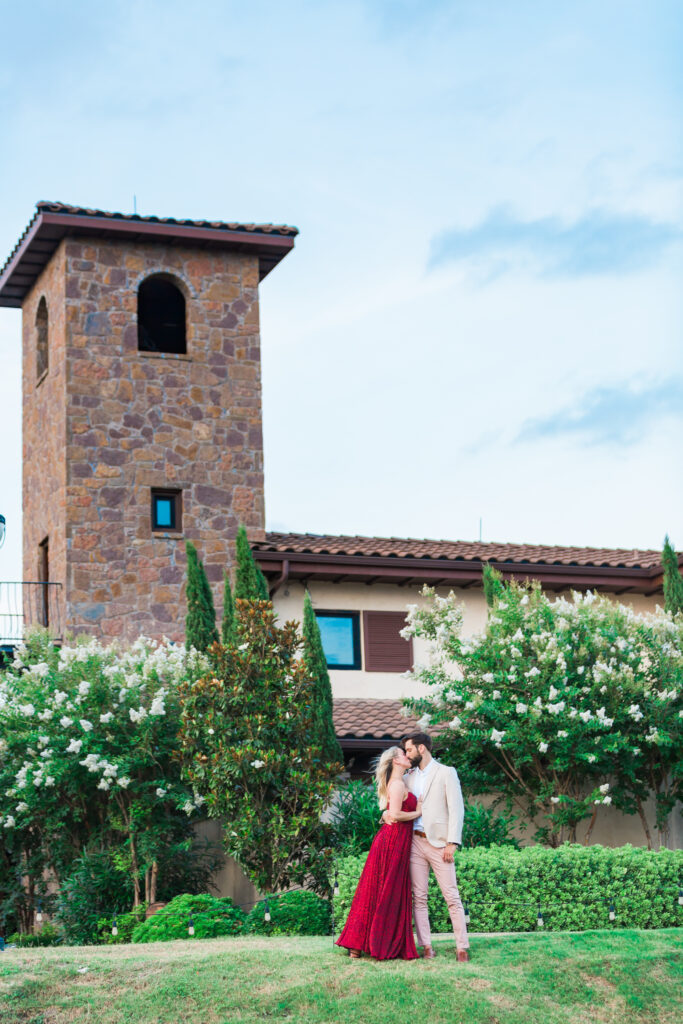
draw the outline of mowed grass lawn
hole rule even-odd
[[[678,1024],[683,1018],[681,963],[683,932],[673,929],[658,931],[622,931],[473,937],[471,963],[464,965],[455,962],[453,942],[434,943],[439,955],[434,961],[394,962],[351,961],[326,938],[237,938],[108,947],[72,947],[9,951],[0,955],[0,1020],[5,1024],[66,1024],[71,1022],[156,1024],[285,1021],[308,1024],[343,1021],[349,1024],[397,1024],[419,1021],[429,1024],[555,1024],[561,1022],[647,1022],[651,1024]]]

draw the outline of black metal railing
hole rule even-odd
[[[0,582],[0,646],[15,646],[23,640],[27,629],[35,625],[47,627],[55,640],[63,640],[62,606],[61,595],[62,587],[61,583],[34,581],[24,582],[15,581],[11,582]]]

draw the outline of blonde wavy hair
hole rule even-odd
[[[394,758],[404,753],[401,747],[393,746],[383,752],[376,760],[375,772],[375,776],[377,792],[380,809],[386,809],[388,802],[388,785],[392,771]]]

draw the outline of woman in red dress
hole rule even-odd
[[[417,959],[412,926],[412,906],[409,867],[412,838],[412,821],[421,814],[421,805],[405,786],[403,776],[411,765],[402,748],[392,747],[381,755],[375,772],[380,808],[388,808],[397,824],[381,826],[372,844],[354,896],[346,924],[336,944],[349,949],[351,957],[358,958],[363,951],[378,960],[398,958]]]

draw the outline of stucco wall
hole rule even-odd
[[[309,588],[314,608],[322,610],[353,611],[405,611],[408,604],[421,604],[424,600],[420,595],[421,587],[400,587],[395,585],[342,583],[336,584],[311,581]],[[427,689],[421,684],[412,682],[397,674],[388,673],[329,669],[334,697],[351,698],[400,699],[404,697],[421,695]],[[485,628],[487,611],[483,591],[476,587],[453,591],[463,607],[463,633],[470,636]],[[274,605],[280,618],[301,620],[305,588],[299,582],[291,582],[275,594]],[[638,612],[654,611],[662,596],[624,595],[615,599],[630,605]],[[427,662],[427,645],[417,638],[414,642],[414,659],[417,664]],[[437,591],[444,596],[449,592],[448,587]]]

